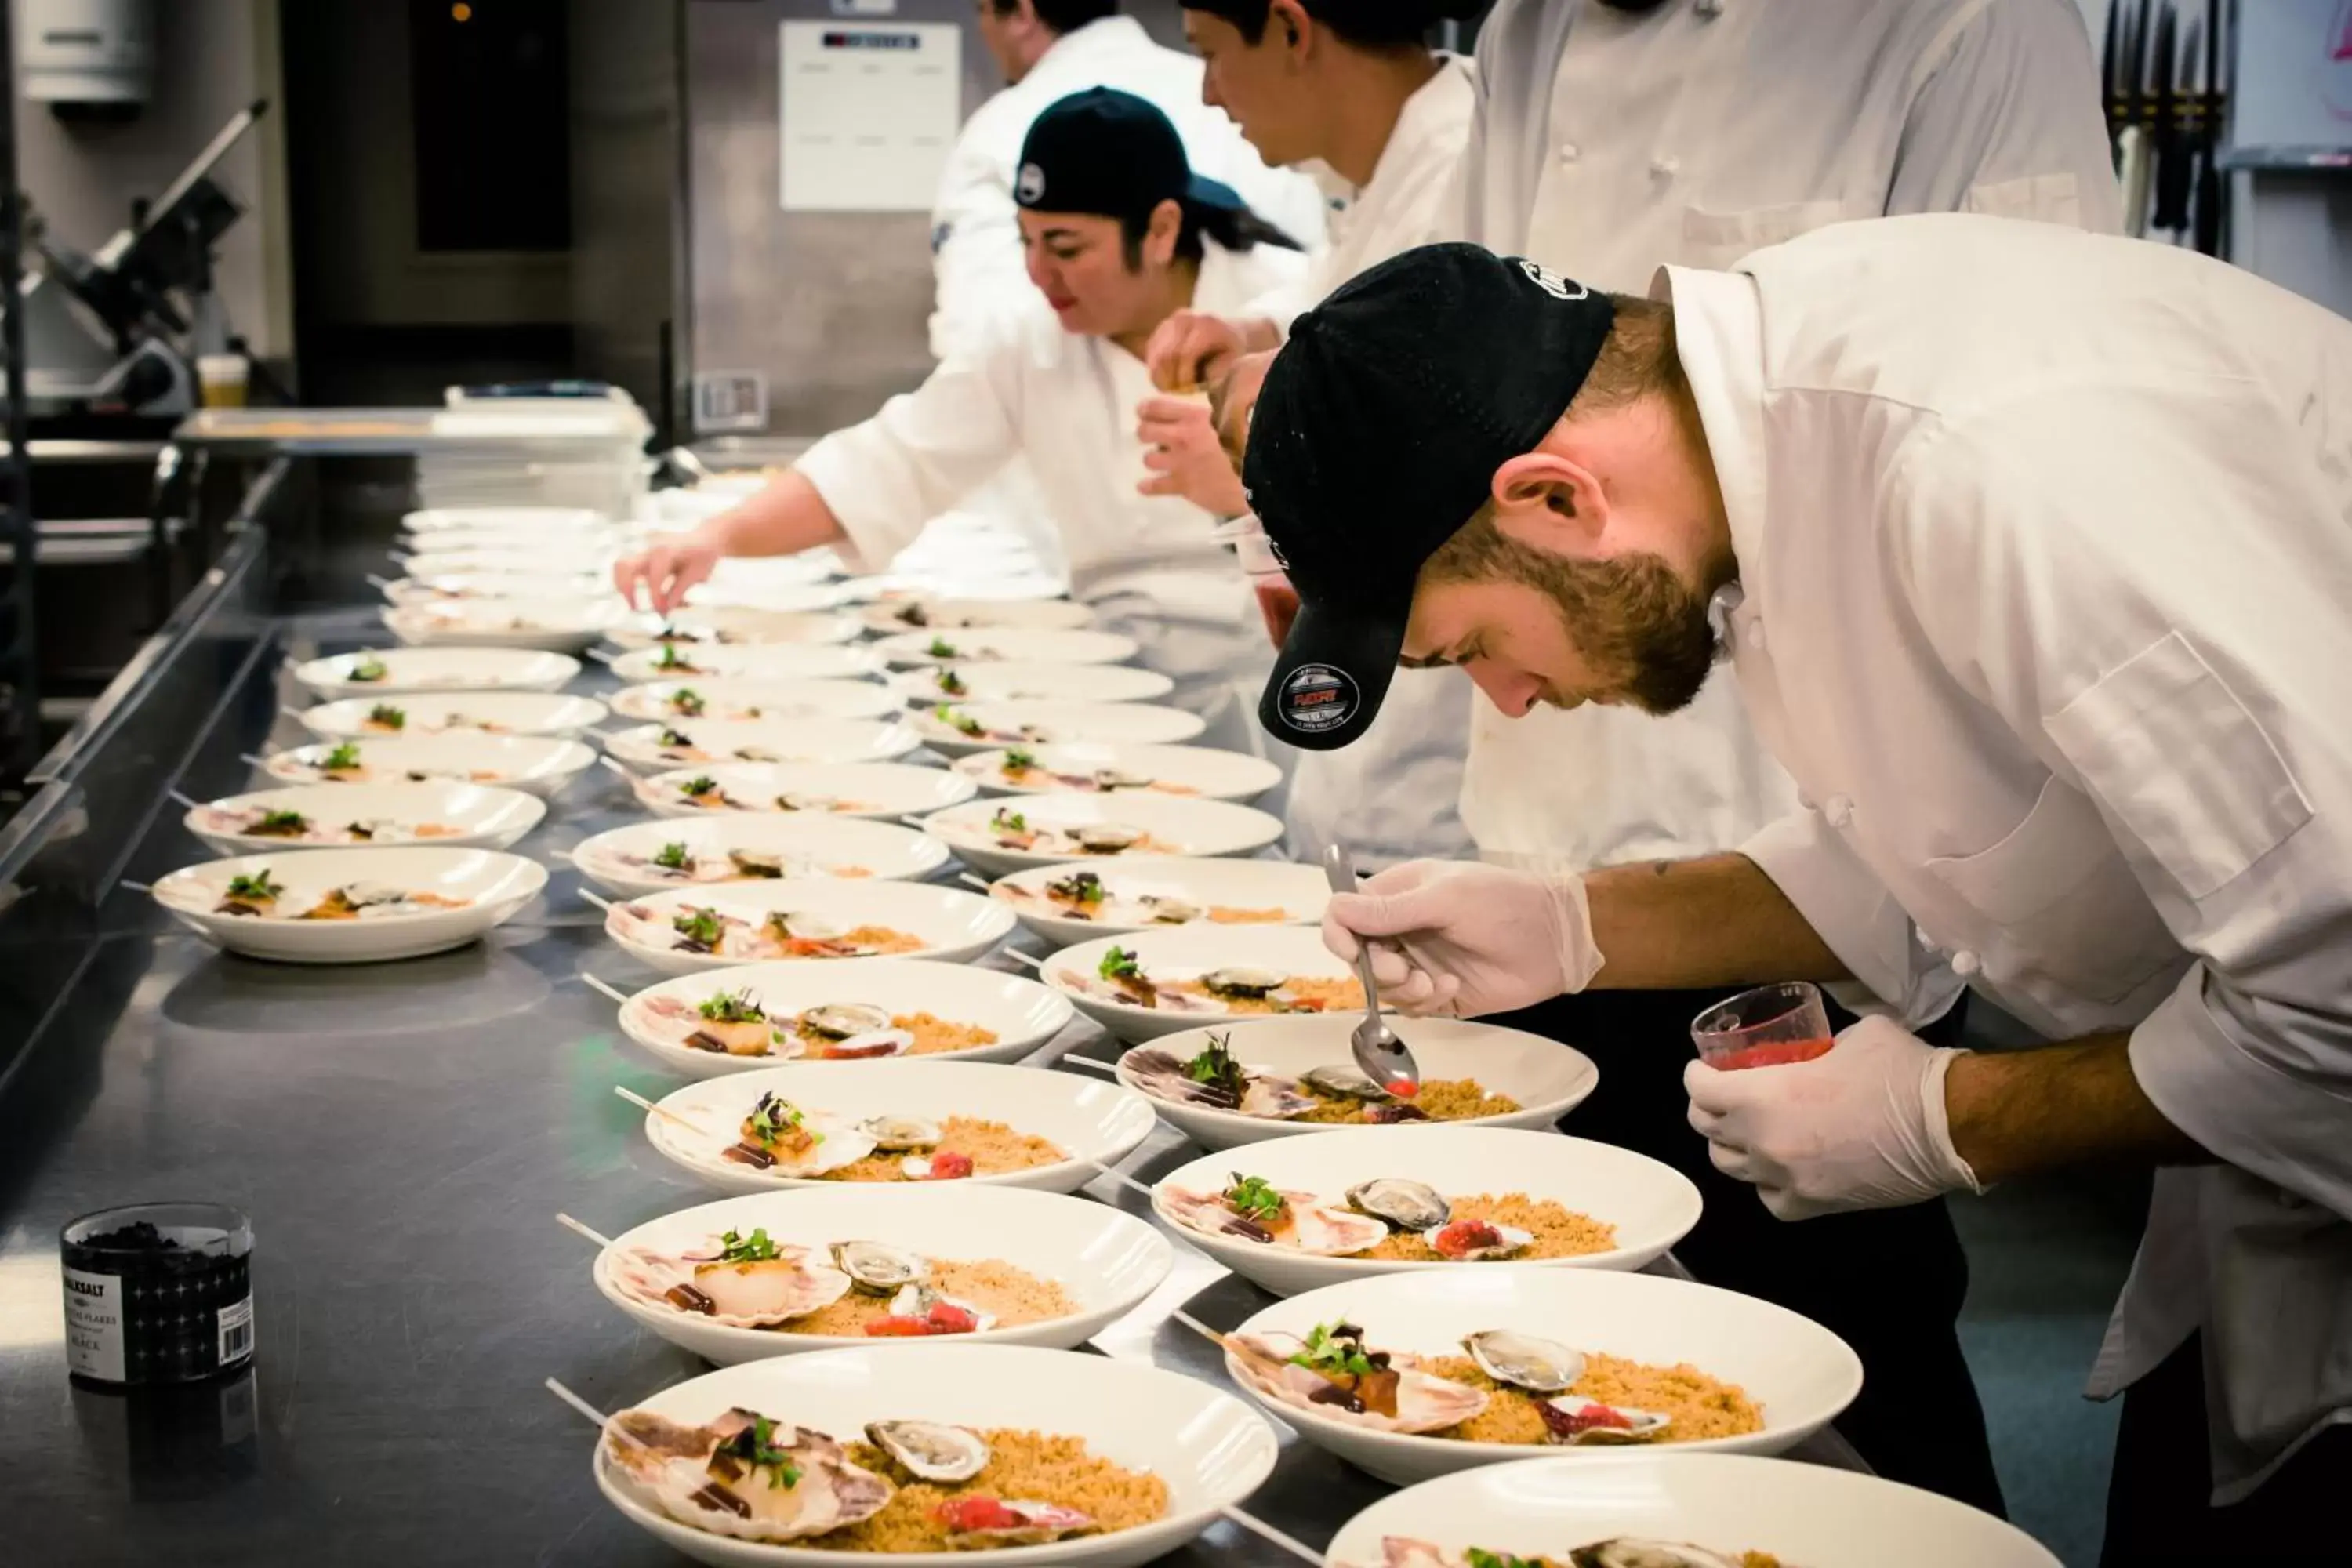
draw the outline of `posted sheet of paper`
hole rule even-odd
[[[817,21],[787,21],[780,24],[781,203],[787,211],[929,211],[944,163],[960,125],[961,105],[961,27],[952,24],[866,25]]]

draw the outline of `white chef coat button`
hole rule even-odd
[[[1834,795],[1825,802],[1823,809],[1825,817],[1832,827],[1842,829],[1849,825],[1854,816],[1854,804],[1849,795]]]
[[[1963,949],[1953,953],[1949,962],[1949,966],[1954,973],[1964,979],[1976,975],[1981,969],[1981,959],[1976,952]]]
[[[1580,147],[1571,141],[1561,144],[1559,151],[1559,159],[1564,163],[1574,163],[1580,158]]]
[[[1661,180],[1671,180],[1680,172],[1680,160],[1674,155],[1662,153],[1653,158],[1650,166],[1652,175]]]

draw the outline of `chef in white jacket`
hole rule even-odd
[[[1782,1218],[1917,1202],[2027,1173],[2092,1163],[2159,1166],[2147,1232],[2092,1381],[2095,1394],[2130,1387],[2111,1506],[2109,1563],[2315,1561],[2340,1533],[2340,1480],[2352,1468],[2352,323],[2209,258],[2041,224],[1948,214],[1843,226],[1748,257],[1730,274],[1665,268],[1649,300],[1612,296],[1469,245],[1426,248],[1367,275],[1296,326],[1257,402],[1244,477],[1304,603],[1261,713],[1313,743],[1343,744],[1369,720],[1396,659],[1461,665],[1507,715],[1538,705],[1671,713],[1725,660],[1801,804],[1730,853],[1561,877],[1483,865],[1408,864],[1332,902],[1325,934],[1345,953],[1371,938],[1383,991],[1409,1005],[1488,1013],[1562,991],[1803,979],[1860,983],[1894,1010],[1848,1027],[1818,1060],[1729,1073],[1686,1062],[1691,1122]],[[1908,1030],[1965,985],[1983,991],[2058,1045],[1983,1057],[1929,1046]]]
[[[1237,354],[1278,346],[1289,321],[1367,266],[1447,235],[1455,172],[1468,132],[1475,94],[1467,60],[1431,50],[1423,39],[1446,16],[1475,13],[1465,0],[1408,0],[1370,7],[1351,0],[1184,0],[1186,35],[1205,64],[1204,97],[1229,115],[1267,163],[1307,171],[1326,196],[1326,242],[1305,277],[1231,315],[1188,310],[1161,326],[1147,355],[1156,383],[1171,391],[1212,384]],[[1395,683],[1380,729],[1345,753],[1298,753],[1285,811],[1292,854],[1313,861],[1333,842],[1346,842],[1360,867],[1379,868],[1419,856],[1465,856],[1472,847],[1457,810],[1472,691],[1457,671],[1409,673]],[[1182,494],[1225,516],[1247,512],[1237,472],[1197,400],[1162,396],[1139,409],[1157,493]]]
[[[1150,391],[1140,353],[1154,329],[1177,308],[1234,309],[1302,270],[1306,260],[1224,186],[1192,174],[1175,130],[1156,108],[1132,94],[1093,88],[1055,103],[1031,126],[1016,183],[1031,296],[1029,307],[946,360],[918,389],[892,399],[869,421],[829,436],[751,500],[682,538],[618,564],[620,590],[667,611],[723,556],[780,554],[831,543],[860,568],[889,559],[923,524],[1018,455],[1027,458],[1070,565],[1074,596],[1094,606],[1104,625],[1138,639],[1145,664],[1176,679],[1175,700],[1209,720],[1213,740],[1247,743],[1235,683],[1253,682],[1267,660],[1247,591],[1203,510],[1183,500],[1138,494],[1145,451],[1134,434],[1132,410]]]

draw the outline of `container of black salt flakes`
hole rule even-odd
[[[255,1345],[250,1270],[253,1233],[247,1217],[235,1208],[201,1203],[152,1203],[100,1210],[72,1220],[60,1231],[68,1367],[77,1381],[104,1387],[189,1383],[247,1365]]]

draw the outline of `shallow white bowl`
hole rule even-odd
[[[298,851],[287,854],[251,855],[198,864],[173,873],[155,883],[152,894],[163,908],[226,950],[256,957],[301,963],[368,963],[413,957],[462,946],[509,919],[530,901],[544,886],[548,873],[538,863],[509,854],[482,849],[415,847]],[[310,907],[333,889],[359,882],[381,883],[471,900],[463,909],[350,921],[319,921],[217,915],[213,912],[233,878],[266,870],[286,889],[282,907],[298,910]]]
[[[449,573],[429,577],[411,576],[381,583],[384,598],[394,606],[445,604],[452,602],[591,598],[611,593],[610,576],[601,572],[512,571],[499,572]]]
[[[1000,1064],[900,1058],[871,1061],[788,1064],[700,1080],[674,1091],[660,1101],[662,1110],[702,1129],[705,1138],[667,1116],[647,1113],[645,1130],[656,1150],[706,1184],[726,1192],[761,1192],[782,1187],[839,1189],[845,1183],[760,1171],[720,1157],[763,1093],[775,1093],[810,1114],[825,1113],[850,1122],[886,1113],[943,1121],[956,1114],[1001,1122],[1024,1134],[1046,1138],[1071,1157],[1058,1163],[1012,1173],[967,1178],[950,1185],[1012,1186],[1070,1194],[1100,1174],[1088,1161],[1114,1165],[1138,1146],[1153,1128],[1150,1110],[1139,1096],[1118,1085],[1066,1073]],[[927,1183],[877,1184],[887,1193],[931,1190]]]
[[[805,879],[667,891],[613,905],[604,930],[625,952],[667,974],[682,974],[742,965],[742,958],[683,952],[675,947],[670,921],[689,909],[708,908],[758,922],[777,909],[816,917],[849,928],[876,923],[923,939],[924,947],[912,952],[866,958],[786,960],[823,967],[877,962],[881,958],[927,958],[953,963],[977,958],[993,948],[1014,926],[1010,912],[976,895],[948,888],[897,882]],[[649,910],[651,922],[641,921],[629,914],[634,907]]]
[[[501,545],[467,542],[452,534],[416,544],[412,552],[394,552],[393,558],[412,580],[432,580],[479,574],[592,577],[603,584],[610,584],[609,568],[617,552],[612,543],[601,541],[588,543],[550,542],[523,545]]]
[[[1088,995],[1060,978],[1069,970],[1092,978],[1108,949],[1115,944],[1134,952],[1146,974],[1156,979],[1184,980],[1223,966],[1274,968],[1291,975],[1334,980],[1352,977],[1352,967],[1326,950],[1318,929],[1303,926],[1194,926],[1099,938],[1068,947],[1048,957],[1039,970],[1040,979],[1071,998],[1076,1008],[1121,1040],[1134,1045],[1206,1026],[1222,1028],[1259,1016],[1205,1011],[1165,1012]],[[1361,1021],[1360,1011],[1346,1016]]]
[[[1307,1192],[1339,1205],[1349,1188],[1384,1176],[1422,1182],[1448,1195],[1522,1192],[1615,1226],[1618,1246],[1609,1251],[1569,1258],[1466,1263],[1314,1257],[1289,1249],[1198,1233],[1180,1226],[1157,1194],[1154,1205],[1175,1233],[1227,1268],[1278,1297],[1396,1273],[1571,1268],[1624,1271],[1645,1267],[1679,1242],[1700,1218],[1701,1197],[1694,1184],[1675,1169],[1642,1154],[1596,1142],[1486,1123],[1334,1128],[1309,1138],[1283,1139],[1212,1154],[1167,1173],[1154,1190],[1223,1191],[1236,1172],[1263,1177],[1282,1190]]]
[[[1543,1037],[1474,1020],[1391,1018],[1391,1025],[1409,1044],[1425,1079],[1474,1079],[1491,1092],[1507,1095],[1524,1107],[1519,1112],[1448,1126],[1519,1128],[1547,1131],[1594,1091],[1598,1069],[1581,1051]],[[1160,1037],[1151,1044],[1188,1060],[1208,1047],[1212,1036],[1229,1037],[1236,1059],[1293,1079],[1318,1067],[1351,1062],[1349,1036],[1363,1018],[1360,1012],[1342,1015],[1299,1015],[1251,1018]],[[1326,1125],[1275,1121],[1150,1097],[1165,1120],[1203,1148],[1216,1150],[1335,1130]],[[1438,1131],[1437,1127],[1404,1127],[1402,1131]]]
[[[860,607],[858,616],[866,628],[877,634],[893,635],[912,630],[951,630],[967,628],[1076,629],[1092,626],[1097,616],[1088,606],[1067,600],[1006,600],[932,598],[919,594],[887,597]],[[922,617],[919,624],[905,617],[918,608]]]
[[[1026,748],[1037,765],[1017,780],[1003,771],[1009,750],[992,750],[960,758],[954,765],[988,793],[1018,795],[1065,794],[1096,795],[1124,800],[1139,794],[1148,797],[1198,798],[1240,802],[1253,801],[1281,783],[1281,770],[1273,763],[1241,752],[1198,746],[1121,745],[1081,742]],[[1167,788],[1127,787],[1103,793],[1089,782],[1067,783],[1055,775],[1072,775],[1087,781],[1103,768],[1144,776]]]
[[[908,1417],[979,1427],[1016,1427],[1084,1437],[1092,1451],[1124,1467],[1158,1473],[1170,1486],[1169,1513],[1156,1522],[1108,1535],[1086,1535],[1048,1545],[988,1551],[982,1560],[1009,1568],[1134,1568],[1181,1547],[1264,1483],[1277,1458],[1276,1433],[1254,1409],[1208,1384],[1141,1363],[1018,1345],[950,1344],[929,1342],[888,1347],[865,1346],[747,1363],[709,1373],[649,1396],[637,1406],[673,1420],[698,1425],[740,1405],[851,1439],[870,1421]],[[728,1568],[837,1568],[853,1561],[910,1568],[950,1568],[975,1561],[971,1552],[883,1554],[842,1552],[737,1541],[672,1521],[625,1471],[604,1458],[601,1443],[592,1462],[600,1490],[634,1523],[698,1562]]]
[[[682,888],[719,886],[736,882],[755,886],[760,879],[730,873],[721,880],[700,881],[629,863],[621,857],[653,858],[670,843],[684,843],[691,858],[725,864],[730,850],[782,855],[788,862],[806,868],[793,874],[808,878],[857,874],[879,880],[918,879],[938,869],[949,858],[944,847],[922,834],[893,823],[780,814],[719,813],[692,819],[636,823],[593,836],[574,847],[569,856],[584,879],[611,894],[628,897]]]
[[[1034,980],[983,968],[923,960],[876,959],[842,965],[784,962],[743,964],[667,980],[635,994],[618,1015],[623,1031],[663,1064],[693,1079],[726,1076],[785,1063],[763,1058],[740,1058],[685,1047],[673,1038],[679,1033],[650,1010],[651,998],[672,996],[697,1005],[714,994],[746,990],[774,1017],[793,1017],[814,1006],[861,1003],[899,1014],[928,1011],[941,1018],[990,1030],[999,1037],[996,1043],[965,1051],[933,1053],[921,1060],[1017,1061],[1050,1041],[1074,1016],[1067,1000]],[[810,1065],[844,1066],[821,1060]]]
[[[971,799],[975,787],[970,780],[944,770],[895,763],[722,763],[677,768],[632,781],[638,802],[659,817],[703,817],[716,813],[687,802],[681,786],[704,776],[717,781],[730,797],[746,804],[728,809],[754,813],[783,809],[772,804],[784,791],[840,799],[847,804],[815,816],[897,819]]]
[[[990,821],[1001,811],[1018,815],[1033,827],[1068,829],[1095,825],[1115,825],[1139,829],[1152,837],[1147,853],[1193,858],[1250,856],[1280,838],[1281,820],[1255,808],[1211,799],[1190,799],[1143,791],[1122,791],[1111,795],[1070,794],[1036,795],[1012,801],[997,798],[971,801],[928,816],[921,826],[977,870],[992,877],[1035,867],[1084,861],[1088,866],[1118,864],[1121,855],[1089,855],[1078,850],[1016,849],[998,845],[991,835]],[[947,774],[971,784],[959,771]]]
[[[1066,702],[1151,702],[1173,691],[1173,680],[1155,671],[1118,665],[1084,666],[1020,663],[1006,661],[909,670],[892,677],[888,684],[906,702],[928,707],[942,702],[1029,700]],[[964,690],[960,694],[948,693],[940,683],[951,679],[961,681]]]
[[[347,742],[319,742],[277,752],[265,759],[264,772],[281,782],[341,786],[373,784],[448,782],[494,785],[551,798],[595,761],[594,751],[583,742],[556,737],[499,735],[463,731],[427,735],[359,738]],[[320,772],[320,763],[341,744],[354,745],[367,777],[338,780]]]
[[[637,726],[613,735],[606,741],[606,753],[636,772],[650,773],[736,762],[822,763],[888,762],[903,757],[921,747],[921,739],[908,726],[892,720],[842,720],[802,718],[770,721],[677,720]],[[664,754],[679,749],[664,745],[663,736],[673,731],[683,734],[705,757]]]
[[[368,651],[311,659],[295,668],[295,679],[325,699],[380,696],[394,692],[553,691],[578,676],[581,664],[570,656],[541,650],[471,646],[461,647],[406,647]],[[356,680],[351,672],[371,658],[385,667],[382,679]]]
[[[1392,1273],[1313,1290],[1274,1304],[1249,1318],[1236,1331],[1297,1333],[1340,1318],[1360,1325],[1373,1348],[1425,1354],[1455,1354],[1465,1335],[1501,1328],[1553,1339],[1587,1352],[1603,1352],[1657,1365],[1692,1364],[1703,1373],[1742,1388],[1761,1405],[1765,1426],[1757,1433],[1672,1445],[1672,1452],[1780,1453],[1827,1426],[1861,1391],[1860,1358],[1839,1337],[1806,1318],[1767,1301],[1682,1279],[1600,1269],[1462,1268],[1447,1272]],[[1322,1413],[1285,1405],[1278,1412],[1304,1438],[1385,1480],[1404,1486],[1459,1470],[1536,1457],[1528,1447],[1370,1431]],[[1578,1447],[1575,1458],[1606,1450]]]
[[[882,686],[861,680],[746,680],[698,679],[690,680],[666,679],[625,688],[609,700],[614,713],[631,720],[666,722],[675,719],[694,717],[716,721],[789,721],[803,718],[877,720],[901,714],[903,700]],[[699,715],[682,714],[672,708],[673,693],[689,689],[706,704]]]
[[[294,811],[331,827],[367,819],[386,819],[411,826],[430,823],[459,830],[420,842],[431,847],[505,849],[538,826],[548,810],[543,800],[514,789],[446,783],[380,784],[317,784],[267,790],[218,799],[190,810],[183,820],[187,828],[216,854],[226,857],[342,847],[402,847],[414,840],[390,843],[311,844],[215,827],[210,822],[215,811]]]
[[[721,592],[768,593],[782,589],[825,583],[835,574],[838,561],[832,550],[820,548],[791,555],[757,557],[728,557],[719,561],[704,585]]]
[[[662,667],[671,650],[664,647],[641,648],[613,660],[614,676],[625,682],[723,680],[764,681],[812,679],[856,679],[881,674],[885,667],[879,656],[865,647],[810,642],[732,646],[693,645],[677,647],[675,656],[697,667],[691,674]]]
[[[1385,1498],[1357,1515],[1333,1539],[1327,1560],[1335,1568],[1381,1568],[1384,1537],[1429,1541],[1455,1552],[1471,1546],[1565,1562],[1570,1550],[1620,1537],[1707,1546],[1736,1563],[1744,1551],[1768,1552],[1793,1568],[2058,1568],[2060,1560],[2015,1527],[1949,1499],[1865,1474],[1782,1458],[1672,1451],[1590,1451],[1490,1466],[1432,1479]]]
[[[1144,895],[1178,898],[1205,909],[1214,906],[1253,910],[1282,907],[1286,920],[1262,924],[1318,924],[1330,894],[1325,876],[1314,868],[1279,860],[1139,856],[1086,867],[1100,878],[1113,900],[1130,900]],[[1107,900],[1100,915],[1084,921],[1066,914],[1045,898],[1045,886],[1080,868],[1064,863],[1033,868],[1000,878],[991,894],[1012,909],[1024,925],[1060,947],[1129,931],[1178,929],[1173,923],[1146,920],[1140,909]],[[1215,929],[1256,929],[1260,921]]]
[[[448,732],[571,738],[604,721],[609,712],[603,703],[585,697],[532,692],[427,693],[398,694],[381,699],[353,698],[317,705],[297,715],[306,729],[321,739],[406,738]],[[406,721],[397,731],[371,728],[371,713],[381,703],[401,709]]]
[[[1061,1285],[1078,1309],[1061,1318],[960,1336],[957,1344],[1017,1344],[1074,1350],[1132,1309],[1161,1283],[1173,1266],[1172,1246],[1152,1225],[1106,1205],[1061,1194],[958,1182],[903,1193],[839,1185],[824,1192],[764,1193],[723,1199],[661,1216],[614,1238],[617,1248],[645,1247],[670,1254],[697,1248],[711,1237],[763,1228],[776,1243],[807,1248],[822,1263],[835,1241],[871,1240],[934,1258],[1000,1260]],[[914,1341],[822,1335],[730,1326],[637,1299],[623,1289],[615,1277],[614,1251],[600,1251],[591,1269],[594,1285],[608,1300],[646,1329],[719,1365],[850,1346],[902,1347]]]
[[[618,598],[607,595],[562,598],[525,599],[463,599],[436,604],[388,606],[382,614],[385,625],[404,644],[419,647],[467,646],[547,649],[572,653],[599,641],[625,613]]]
[[[906,721],[930,748],[948,757],[960,757],[1020,744],[1031,745],[1072,742],[1118,744],[1179,743],[1197,738],[1206,727],[1201,717],[1182,710],[1142,703],[1026,701],[937,703],[908,711]],[[982,736],[971,737],[940,717],[942,710],[974,720],[987,728]]]
[[[922,668],[946,664],[1008,661],[1078,666],[1117,664],[1134,658],[1139,648],[1132,637],[1090,629],[942,628],[889,635],[872,646],[895,667]]]
[[[467,506],[408,511],[400,521],[404,531],[418,536],[487,531],[528,536],[533,540],[560,541],[568,536],[613,531],[613,521],[604,514],[589,509],[538,506]]]
[[[608,634],[611,641],[625,649],[655,647],[662,642],[658,633],[666,626],[684,635],[683,646],[751,646],[845,643],[856,639],[864,628],[856,617],[836,612],[814,611],[786,612],[728,607],[681,608],[667,617],[637,616]]]

